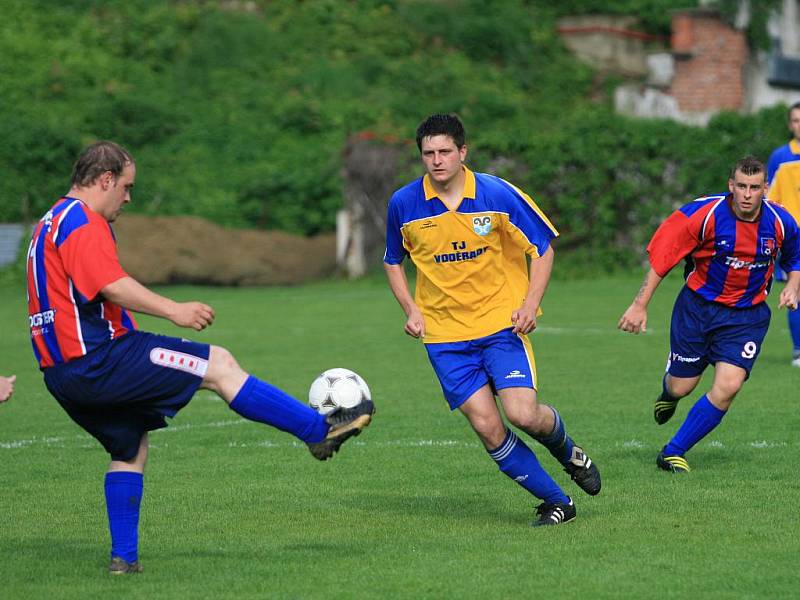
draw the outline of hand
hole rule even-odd
[[[404,328],[405,333],[410,336],[416,338],[424,338],[425,334],[425,326],[424,319],[419,309],[415,307],[411,310]]]
[[[516,334],[520,333],[525,335],[534,331],[537,326],[537,322],[536,315],[538,306],[532,306],[524,302],[523,305],[518,309],[512,312],[511,321],[514,326],[512,332]]]
[[[14,390],[13,385],[15,382],[16,378],[15,374],[9,377],[0,376],[0,402],[4,402],[8,400],[12,395]]]
[[[176,303],[176,309],[168,318],[175,324],[182,327],[191,328],[200,331],[213,323],[215,315],[214,310],[208,305],[198,302]]]
[[[618,323],[618,328],[625,332],[637,334],[641,332],[646,332],[647,311],[646,308],[635,302],[625,311]]]
[[[779,300],[779,308],[785,307],[791,310],[796,310],[798,307],[798,290],[792,286],[786,285],[781,292]]]

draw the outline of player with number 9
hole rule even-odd
[[[671,269],[684,259],[686,284],[678,295],[672,314],[669,355],[661,393],[654,405],[654,418],[659,425],[667,422],[675,412],[679,400],[693,391],[707,365],[714,364],[715,372],[711,389],[694,404],[681,427],[655,459],[659,468],[676,474],[691,470],[684,455],[719,424],[753,368],[769,325],[770,311],[765,300],[770,290],[777,256],[782,269],[789,273],[787,284],[780,295],[779,306],[796,310],[800,285],[800,234],[794,218],[782,207],[765,199],[765,166],[753,157],[745,157],[736,163],[728,181],[728,193],[702,197],[679,208],[657,229],[647,248],[651,267],[636,297],[619,321],[620,330],[637,334],[646,330],[647,306],[658,285]]]

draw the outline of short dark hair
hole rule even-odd
[[[800,109],[800,101],[796,102],[790,106],[787,112],[787,120],[791,120],[791,114],[793,110]]]
[[[438,135],[445,135],[450,137],[459,149],[464,146],[466,138],[463,124],[455,114],[452,113],[448,114],[433,114],[421,122],[416,131],[416,143],[421,153],[422,140],[425,138]]]
[[[84,149],[78,158],[73,168],[71,182],[72,186],[84,187],[93,184],[101,174],[107,171],[111,172],[115,178],[119,178],[126,165],[135,163],[132,156],[125,148],[111,141],[101,140]]]
[[[730,179],[733,180],[737,171],[741,172],[743,175],[750,176],[760,173],[765,173],[765,167],[763,163],[755,157],[748,155],[737,161],[730,173]]]

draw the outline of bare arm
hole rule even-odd
[[[633,302],[621,317],[618,323],[618,328],[623,331],[636,334],[646,331],[647,307],[657,288],[663,279],[663,277],[659,276],[651,266]]]
[[[550,279],[554,260],[554,252],[551,245],[541,257],[531,259],[529,274],[529,287],[522,305],[512,313],[511,320],[514,325],[513,332],[527,334],[533,331],[537,326],[536,315]]]
[[[786,284],[780,294],[779,308],[786,307],[792,310],[796,310],[798,307],[798,303],[800,292],[800,271],[790,271],[788,274],[788,279]]]
[[[384,269],[385,269],[390,287],[396,299],[407,316],[407,321],[404,328],[405,332],[409,335],[416,338],[424,338],[425,332],[425,328],[424,319],[420,310],[409,293],[408,282],[402,264],[397,265],[384,263]]]
[[[127,309],[167,319],[179,326],[201,330],[214,322],[214,310],[209,306],[199,302],[189,302],[179,303],[151,291],[131,277],[124,277],[105,286],[101,291],[105,298]]]

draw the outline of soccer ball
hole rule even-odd
[[[339,407],[346,408],[352,408],[364,400],[370,400],[371,396],[369,388],[364,380],[357,374],[350,370],[342,368],[334,368],[325,371],[318,376],[311,385],[309,392],[309,405],[322,414],[326,414]]]

